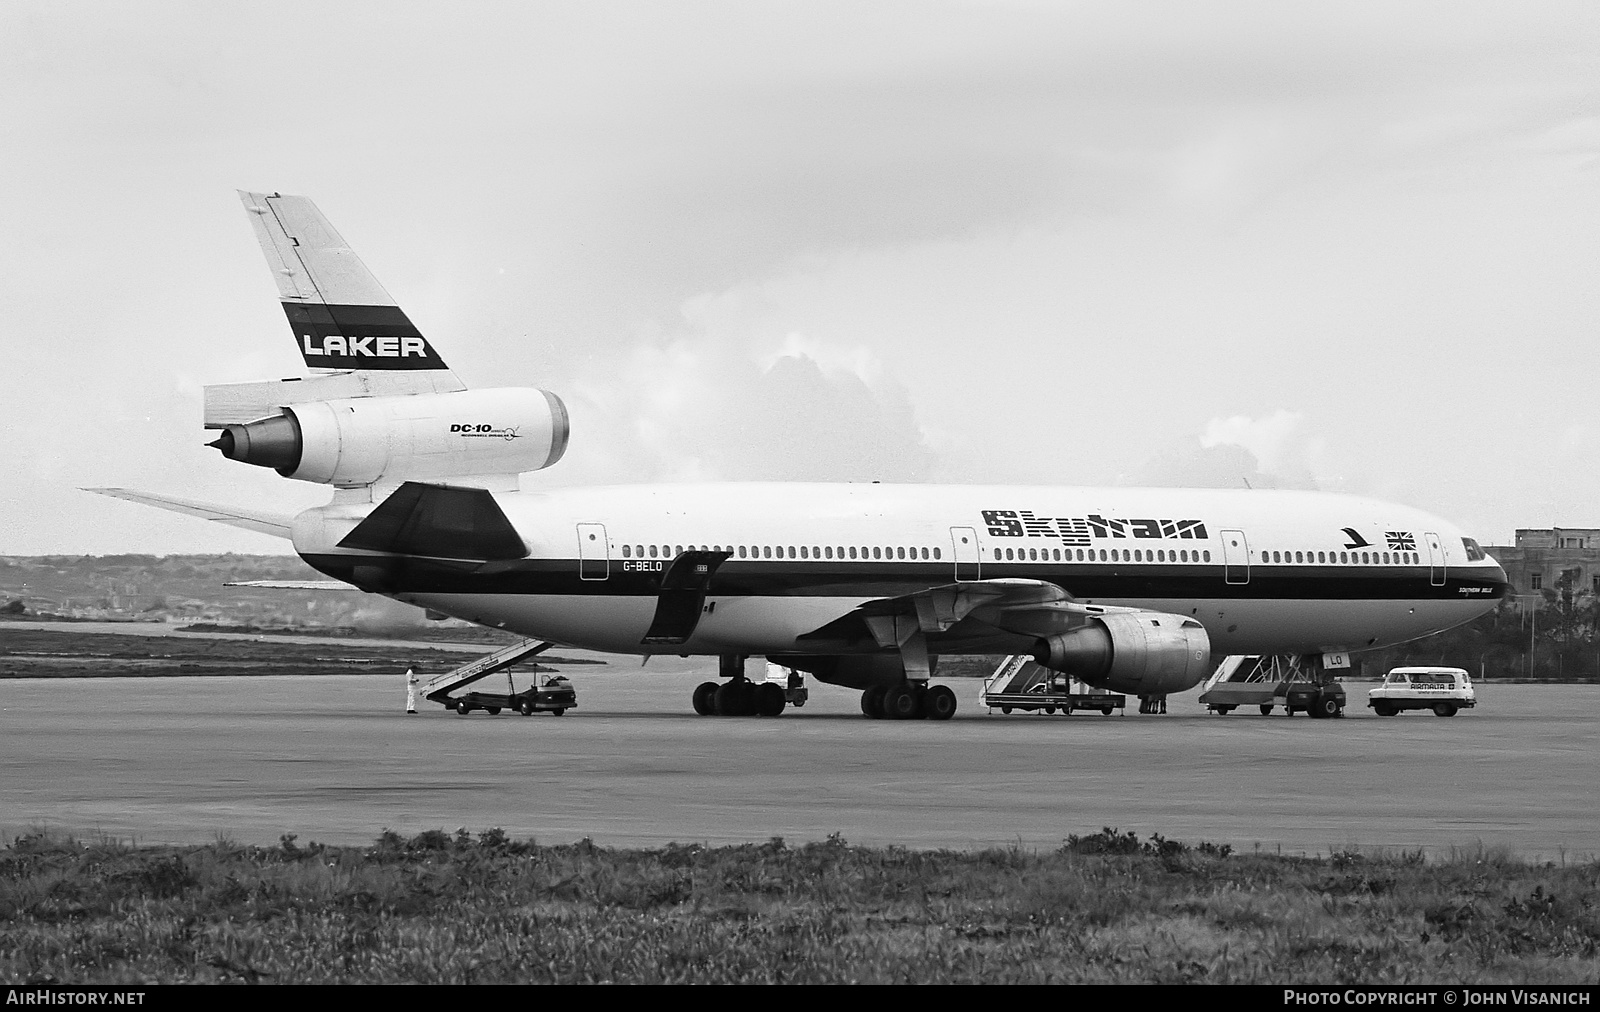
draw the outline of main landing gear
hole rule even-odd
[[[957,710],[957,700],[953,691],[945,685],[928,686],[926,682],[909,680],[892,685],[875,685],[863,691],[861,699],[862,712],[868,717],[876,719],[916,719],[949,720]]]
[[[737,655],[723,655],[719,662],[719,674],[728,680],[720,685],[716,682],[704,682],[695,688],[692,699],[695,712],[700,715],[737,716],[779,716],[789,702],[784,688],[774,682],[753,683],[746,678],[744,672],[745,657]]]
[[[693,704],[696,713],[702,715],[737,716],[776,716],[782,713],[786,705],[784,690],[774,683],[755,684],[740,676],[720,685],[714,682],[701,683],[694,691]]]

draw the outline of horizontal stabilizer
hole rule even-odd
[[[309,590],[316,591],[355,591],[360,589],[354,585],[334,580],[262,580],[258,581],[244,581],[223,583],[228,587],[244,587],[264,589]]]
[[[81,490],[163,509],[285,539],[291,539],[292,515],[207,503],[119,488],[86,488]]]
[[[489,491],[479,488],[466,488],[406,482],[361,522],[338,545],[344,548],[437,558],[493,561],[525,558],[528,549]]]
[[[203,388],[204,426],[208,429],[219,429],[231,425],[241,425],[281,413],[282,407],[302,403],[350,398],[374,397],[457,392],[466,388],[452,372],[442,370],[421,372],[390,372],[364,371],[317,375],[309,378],[208,385]]]

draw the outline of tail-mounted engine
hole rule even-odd
[[[1210,654],[1209,638],[1202,624],[1191,618],[1155,612],[1131,611],[1100,614],[1072,631],[1040,639],[1032,655],[1040,665],[1075,676],[1088,684],[1118,692],[1142,695],[1161,695],[1186,690],[1206,678]]]
[[[569,438],[569,418],[558,396],[538,389],[504,388],[480,390],[311,400],[275,405],[277,413],[247,421],[218,424],[208,403],[208,424],[223,431],[212,444],[230,459],[275,469],[285,477],[342,487],[445,478],[515,477],[519,473],[548,467],[561,459]]]
[[[297,347],[311,375],[307,378],[206,386],[205,427],[222,433],[212,444],[230,459],[272,468],[289,478],[349,488],[441,479],[496,490],[516,490],[518,474],[551,466],[564,454],[570,432],[567,411],[556,395],[528,387],[469,391],[309,198],[241,190],[239,194],[269,267]]]

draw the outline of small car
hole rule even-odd
[[[1459,709],[1476,707],[1475,690],[1465,669],[1444,667],[1401,667],[1390,670],[1383,682],[1369,691],[1368,705],[1380,716],[1393,716],[1404,710],[1430,710],[1439,717],[1453,717]]]

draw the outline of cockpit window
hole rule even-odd
[[[1486,557],[1478,543],[1473,539],[1464,537],[1462,540],[1466,553],[1467,560],[1471,562],[1481,561]]]

